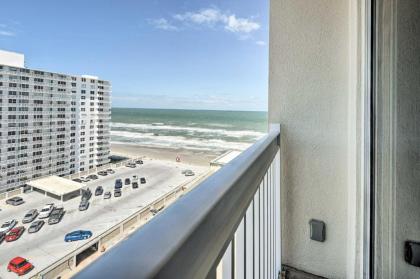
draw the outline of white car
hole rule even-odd
[[[132,179],[133,181],[137,181],[138,180],[138,176],[137,175],[133,175]]]
[[[5,234],[10,231],[10,230],[16,226],[17,222],[17,220],[13,219],[9,221],[8,221],[3,224],[2,225],[0,228],[0,233],[4,233]]]
[[[53,210],[54,208],[54,204],[52,203],[50,204],[48,204],[43,207],[40,212],[38,217],[41,219],[46,218],[48,218]]]

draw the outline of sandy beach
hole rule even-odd
[[[122,144],[111,143],[111,155],[115,155],[132,158],[133,157],[139,157],[144,156],[151,159],[154,159],[170,161],[175,161],[177,156],[181,159],[181,162],[192,165],[203,166],[209,166],[209,162],[221,154],[219,153],[212,153],[182,149],[157,148],[153,147],[145,147],[136,145]]]

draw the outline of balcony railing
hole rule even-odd
[[[280,225],[280,127],[273,125],[269,133],[252,146],[154,218],[125,240],[121,242],[75,276],[75,278],[182,278],[277,278],[281,268]]]

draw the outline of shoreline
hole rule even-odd
[[[111,155],[121,156],[130,158],[135,157],[146,157],[152,159],[168,161],[175,162],[177,155],[181,160],[181,162],[191,165],[202,166],[210,166],[210,161],[211,161],[221,155],[223,153],[217,152],[212,153],[201,151],[197,151],[186,149],[161,148],[155,147],[145,147],[140,145],[136,145],[116,143],[111,143]]]

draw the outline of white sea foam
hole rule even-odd
[[[239,138],[244,137],[253,137],[257,139],[263,136],[265,134],[257,131],[247,130],[236,131],[223,129],[214,129],[193,127],[166,125],[162,123],[144,124],[134,124],[124,123],[112,122],[110,126],[114,128],[135,129],[141,131],[146,132],[150,130],[157,130],[180,131],[184,131],[190,133],[190,134],[199,133],[217,134],[222,136]]]
[[[209,139],[187,138],[180,136],[156,136],[152,133],[140,133],[124,131],[111,131],[111,136],[113,136],[113,142],[130,143],[134,143],[143,146],[170,148],[181,148],[197,150],[215,151],[232,150],[244,150],[250,146],[250,143],[238,142],[231,142],[218,139]]]

